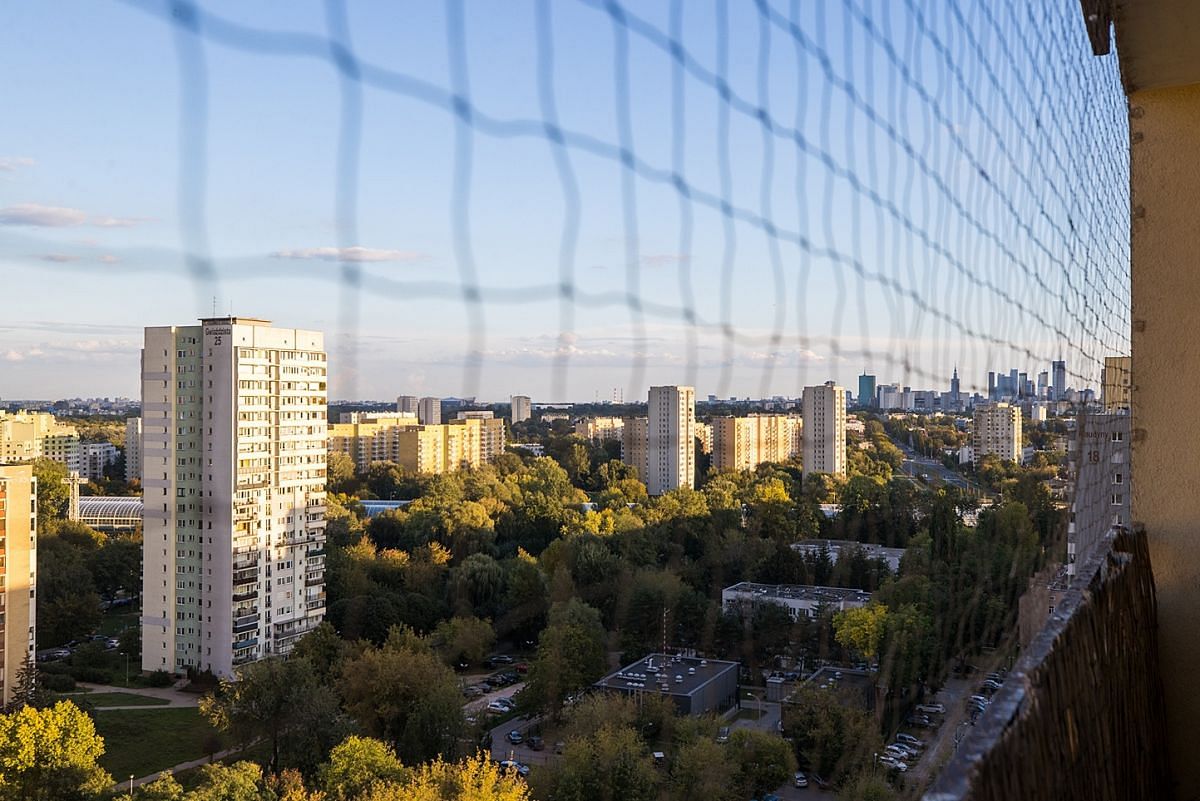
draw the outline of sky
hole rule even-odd
[[[0,398],[137,396],[141,329],[230,312],[327,333],[333,398],[382,398],[405,394],[582,401],[643,398],[649,384],[692,383],[700,396],[797,396],[803,386],[833,379],[850,386],[863,369],[905,385],[945,389],[956,365],[967,389],[986,385],[986,370],[1038,372],[1064,357],[1077,386],[1095,382],[1103,355],[1128,349],[1128,267],[1123,108],[1114,60],[1091,57],[1076,4],[954,1],[926,19],[919,4],[858,0],[814,2],[626,2],[615,14],[600,0],[321,3],[308,0],[182,4],[66,1],[0,7],[0,170]]]

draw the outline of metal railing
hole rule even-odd
[[[924,801],[1073,801],[1127,801],[1171,798],[1163,696],[1158,661],[1156,597],[1145,533],[1121,531],[1110,535],[1082,566],[1077,580],[1065,593],[1043,631],[1033,641],[988,710],[949,763]]]

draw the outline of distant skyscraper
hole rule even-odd
[[[434,397],[423,397],[418,401],[417,412],[419,422],[424,425],[440,425],[442,421],[441,399]]]
[[[649,389],[646,460],[647,474],[643,477],[650,495],[659,495],[683,487],[693,488],[695,481],[695,396],[693,387],[679,386],[657,386]]]
[[[993,399],[995,398],[997,391],[996,373],[993,371],[988,371],[988,398]]]
[[[1036,391],[1038,399],[1043,399],[1046,397],[1049,390],[1049,375],[1048,371],[1043,371],[1038,374]]]
[[[831,381],[823,385],[805,387],[803,394],[803,429],[802,466],[804,475],[820,472],[841,475],[846,474],[846,390]]]
[[[33,597],[36,591],[37,484],[31,464],[17,465],[0,465],[0,528],[3,556],[0,560],[0,610],[4,610],[0,623],[0,705],[11,703],[19,672],[26,659],[33,660],[35,643],[36,611]]]
[[[518,423],[530,419],[531,415],[531,401],[530,397],[521,395],[511,396],[511,423]]]
[[[955,366],[950,384],[950,394],[949,399],[952,410],[959,411],[962,407],[962,401],[960,389],[960,380],[957,371],[957,367]]]
[[[417,414],[419,401],[416,396],[402,395],[397,397],[397,412],[406,413]]]
[[[867,408],[876,406],[876,376],[863,373],[858,379],[858,391],[857,402],[860,407]]]
[[[1067,378],[1065,361],[1052,361],[1052,388],[1053,392],[1052,399],[1056,401],[1060,401],[1065,399]]]
[[[321,623],[325,607],[324,571],[327,417],[327,361],[321,332],[274,327],[264,320],[227,317],[201,320],[201,325],[146,328],[142,355],[143,463],[143,528],[142,669],[181,673],[190,667],[228,677],[239,664],[288,653],[295,641]]]

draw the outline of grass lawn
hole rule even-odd
[[[118,706],[153,706],[168,705],[168,700],[127,693],[117,692],[90,692],[80,696],[80,700],[89,702],[95,707]],[[68,699],[72,696],[68,695]]]
[[[118,610],[107,611],[103,615],[97,633],[112,637],[118,636],[124,629],[138,626],[139,614],[136,608],[123,607]]]
[[[100,765],[111,773],[118,782],[127,780],[130,775],[141,777],[183,762],[206,756],[205,743],[217,733],[201,716],[197,708],[170,708],[164,709],[97,711],[94,715],[98,732],[105,740],[105,753],[99,760]]]

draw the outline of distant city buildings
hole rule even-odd
[[[392,462],[411,472],[437,474],[478,466],[504,452],[506,441],[504,422],[489,411],[458,412],[457,419],[446,424],[423,424],[409,413],[355,415],[354,422],[337,423],[329,426],[329,452],[351,456],[359,472],[367,472],[372,462]]]
[[[140,416],[127,418],[126,422],[124,439],[125,447],[125,478],[126,482],[141,481],[142,477],[142,421]]]
[[[716,417],[711,420],[712,466],[719,470],[743,470],[752,469],[761,463],[782,462],[802,454],[802,418],[789,415],[751,415],[746,417]]]
[[[523,395],[515,395],[511,397],[511,422],[515,424],[530,419],[532,414],[531,398]]]
[[[402,395],[397,397],[396,412],[411,414],[415,416],[418,414],[419,400],[416,396],[406,395]]]
[[[14,691],[21,668],[28,661],[32,664],[36,639],[36,613],[35,598],[37,579],[37,483],[30,464],[0,465],[0,560],[0,675],[0,704],[7,705],[14,700]]]
[[[993,454],[1002,460],[1020,463],[1022,459],[1022,420],[1020,407],[1004,402],[976,404],[974,411],[971,444],[973,458],[977,460],[988,454]]]
[[[1052,380],[1051,390],[1052,394],[1051,400],[1058,401],[1066,399],[1067,382],[1066,362],[1060,360],[1053,361],[1051,366]]]
[[[803,435],[802,462],[804,474],[821,473],[844,475],[847,468],[846,445],[846,390],[831,381],[823,385],[805,387],[803,394]]]
[[[289,652],[296,640],[322,622],[326,603],[324,576],[327,415],[327,361],[321,332],[273,327],[268,321],[236,317],[203,319],[200,325],[146,327],[142,363],[143,523],[142,670],[179,673],[191,668],[230,677],[238,665]]]
[[[864,373],[858,377],[858,383],[857,406],[864,408],[871,408],[876,407],[877,403],[876,392],[876,385],[877,381],[876,376]]]
[[[698,420],[696,422],[696,442],[699,444],[701,453],[710,454],[713,452],[713,427],[707,423],[703,423]]]

